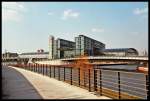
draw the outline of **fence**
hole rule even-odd
[[[89,90],[89,92],[95,92],[95,94],[107,96],[114,99],[147,99],[148,95],[148,87],[149,83],[148,79],[148,75],[145,75],[141,73],[117,71],[107,70],[102,70],[97,68],[90,70],[92,69],[88,69],[84,71],[83,72],[80,68],[76,68],[65,66],[46,65],[42,64],[29,64],[27,65],[14,65],[14,66],[28,70],[53,78],[66,82],[72,85],[78,86],[85,89]]]

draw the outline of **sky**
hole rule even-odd
[[[82,34],[97,40],[106,44],[106,49],[111,48],[133,48],[137,49],[140,53],[144,51],[148,51],[148,2],[2,2],[2,52],[8,51],[11,52],[23,53],[24,52],[35,52],[39,49],[43,49],[48,52],[48,36],[53,35],[55,39],[60,38],[72,41],[74,41],[76,36]]]

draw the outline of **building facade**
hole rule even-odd
[[[53,36],[50,36],[49,39],[49,59],[58,59],[62,58],[73,57],[74,56],[75,42],[70,41],[62,39],[59,38],[55,40]]]
[[[105,48],[105,44],[103,43],[88,37],[83,35],[79,35],[78,37],[75,37],[75,54],[76,56],[85,55],[91,56],[100,55],[100,50],[106,49]]]
[[[14,57],[18,57],[18,54],[16,53],[7,52],[2,54],[2,58],[9,58]]]
[[[53,36],[50,36],[49,39],[49,59],[58,59],[63,58],[74,57],[78,56],[77,57],[82,55],[83,56],[103,56],[101,55],[106,56],[136,56],[138,55],[138,51],[136,49],[132,48],[123,48],[109,49],[105,49],[105,44],[101,42],[88,37],[83,35],[79,35],[78,37],[75,37],[75,42],[70,41],[58,38],[56,41]]]
[[[47,60],[49,56],[49,52],[30,52],[26,53],[23,53],[19,54],[19,58],[47,58]]]
[[[60,39],[55,40],[57,41],[57,57],[59,58],[63,58],[70,57],[74,56],[75,42],[70,41],[62,39],[58,38]]]
[[[49,36],[49,59],[54,59],[54,37],[53,36]]]

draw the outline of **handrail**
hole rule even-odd
[[[135,96],[139,97],[144,96],[149,96],[147,95],[147,91],[148,91],[146,87],[149,86],[143,82],[148,82],[145,80],[140,80],[137,78],[134,79],[134,77],[132,78],[124,77],[124,75],[121,75],[122,71],[115,71],[107,70],[95,69],[95,73],[94,70],[94,69],[90,71],[90,78],[89,76],[89,72],[87,71],[85,71],[85,75],[83,75],[83,79],[80,79],[81,75],[79,68],[67,68],[62,66],[58,66],[40,65],[35,65],[32,64],[28,65],[15,65],[19,68],[25,69],[28,70],[39,73],[41,70],[41,74],[46,75],[52,77],[59,80],[64,81],[69,81],[66,83],[71,83],[69,84],[74,85],[74,83],[79,86],[84,88],[85,89],[89,89],[89,91],[95,91],[101,94],[105,93],[104,88],[109,89],[112,91],[117,92],[114,94],[117,99],[121,99],[125,97],[129,96]],[[134,71],[134,74],[131,72],[130,73],[131,76],[134,75],[135,73]],[[127,93],[127,96],[126,95],[122,95],[122,93]],[[136,73],[138,75],[141,75],[141,73]],[[126,72],[125,75],[127,74],[128,76],[128,72]],[[107,74],[109,75],[105,75],[105,71]],[[133,79],[136,82],[132,82]],[[111,91],[109,95],[113,95],[111,93]],[[130,89],[128,89],[124,88],[126,87]],[[142,88],[143,86],[145,88]],[[59,68],[61,67],[62,69]],[[59,74],[62,73],[64,74]],[[113,73],[115,74],[110,74]],[[144,75],[143,78],[145,77]],[[140,87],[141,85],[142,87]],[[45,67],[47,68],[44,68]],[[129,84],[126,84],[127,83]]]

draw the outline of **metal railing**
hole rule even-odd
[[[94,92],[95,94],[107,96],[114,99],[147,99],[148,95],[148,85],[149,87],[148,75],[142,74],[144,73],[128,72],[121,71],[103,70],[97,68],[95,69],[88,69],[84,71],[81,70],[83,69],[70,67],[52,65],[38,64],[29,64],[27,65],[11,65],[13,66],[21,68],[35,72],[41,74],[45,76],[48,76],[52,78],[58,79],[58,80],[66,82],[72,85],[78,86],[89,90],[89,92]]]

